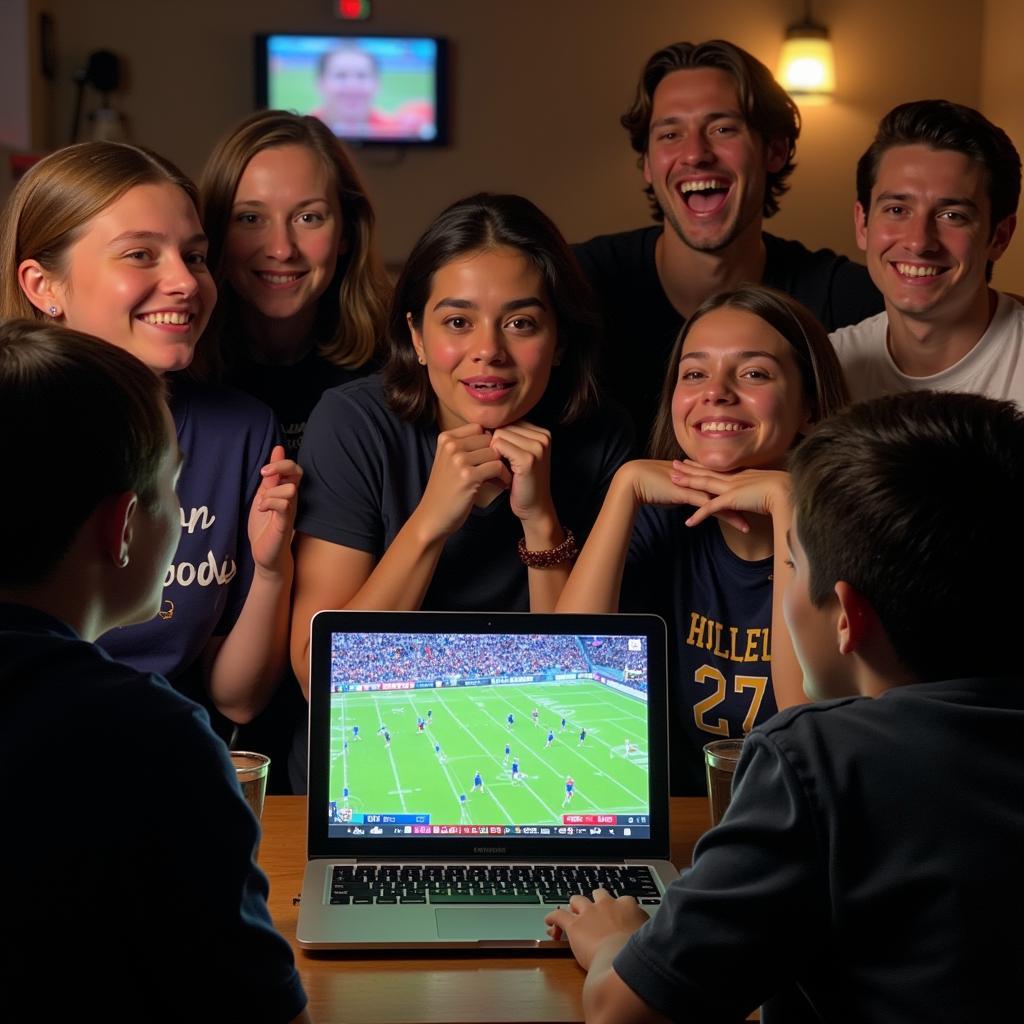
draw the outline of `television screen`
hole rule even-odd
[[[434,145],[445,143],[445,41],[437,38],[415,37],[337,36],[281,34],[257,36],[257,104],[262,107],[292,110],[320,118],[339,138],[347,142]]]

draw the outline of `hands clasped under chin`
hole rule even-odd
[[[430,535],[440,537],[451,535],[463,525],[480,493],[488,484],[509,489],[511,509],[523,521],[553,514],[550,486],[550,432],[522,421],[489,432],[477,424],[467,424],[439,434],[434,462],[418,512]]]

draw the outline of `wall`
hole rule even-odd
[[[648,54],[668,41],[726,36],[774,66],[786,23],[799,18],[804,5],[796,0],[719,0],[713,5],[689,5],[676,0],[518,0],[373,0],[373,18],[362,27],[385,34],[421,32],[446,36],[452,41],[452,146],[446,150],[402,153],[361,151],[356,156],[380,212],[382,252],[389,261],[399,261],[433,214],[451,200],[480,189],[521,191],[551,213],[571,240],[636,226],[648,220],[642,184],[618,116],[631,100],[636,75]],[[330,15],[330,0],[177,0],[172,5],[150,0],[47,0],[57,26],[58,76],[53,95],[53,142],[65,143],[74,93],[70,78],[93,49],[109,48],[127,59],[128,87],[114,102],[129,117],[134,140],[164,152],[196,175],[216,137],[253,108],[252,36],[267,31],[337,31],[342,24]],[[971,5],[920,0],[818,0],[813,12],[832,27],[839,56],[838,102],[806,111],[793,190],[771,229],[809,243],[856,253],[850,225],[853,167],[879,116],[897,101],[937,93],[971,104],[978,103],[982,25],[981,11]]]
[[[31,144],[29,51],[27,46],[12,46],[3,52],[3,58],[0,62],[0,95],[4,96],[4,102],[0,107],[0,145],[17,149],[27,149]],[[14,40],[28,40],[29,11],[25,2],[12,2],[0,6],[0,38]]]
[[[1020,41],[1024,36],[1024,7],[1016,0],[987,0],[984,4],[980,96],[981,110],[1008,133],[1020,151],[1024,145],[1024,108],[1021,101],[1024,96],[1024,67],[1020,54]],[[1024,231],[1019,231],[1009,250],[996,265],[993,282],[997,287],[1024,295]]]

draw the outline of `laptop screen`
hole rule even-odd
[[[644,840],[651,838],[651,720],[648,687],[653,646],[644,619],[615,618],[622,632],[566,632],[522,630],[526,616],[515,616],[517,631],[501,631],[502,616],[489,616],[489,632],[389,631],[345,628],[345,613],[325,613],[331,617],[328,632],[313,641],[322,649],[329,645],[329,661],[322,660],[314,682],[322,691],[313,699],[326,713],[327,786],[323,808],[327,838],[351,841],[500,837],[503,843],[519,839]],[[534,617],[538,625],[579,617]],[[664,652],[656,652],[657,673],[663,672]],[[311,800],[325,788],[311,785]],[[663,681],[654,692],[663,701]]]

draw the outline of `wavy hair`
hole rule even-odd
[[[698,44],[682,42],[664,47],[649,58],[641,73],[633,103],[619,120],[629,135],[632,147],[638,153],[638,165],[642,167],[648,148],[650,127],[655,91],[662,79],[673,72],[703,68],[714,68],[729,74],[734,80],[741,111],[748,126],[766,142],[783,138],[787,144],[787,159],[779,171],[767,172],[762,215],[767,219],[779,211],[779,198],[789,189],[788,179],[795,168],[795,151],[801,125],[799,110],[791,98],[776,81],[767,67],[746,51],[728,41],[715,39]],[[665,217],[649,184],[645,189],[654,219],[661,222]]]

